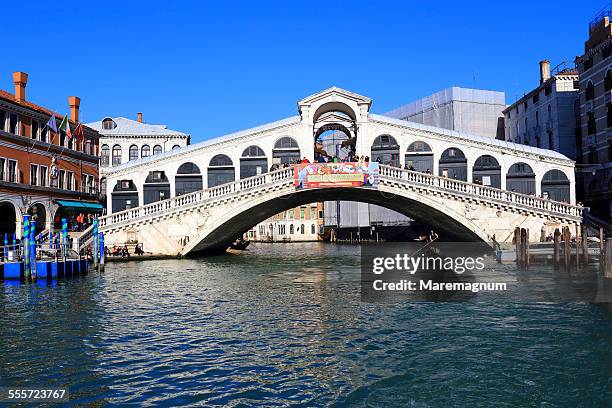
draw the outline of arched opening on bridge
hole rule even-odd
[[[112,213],[119,212],[139,206],[139,201],[137,189],[135,183],[131,180],[118,180],[111,193],[112,205]]]
[[[443,152],[439,161],[439,175],[441,176],[463,181],[467,181],[467,160],[464,153],[458,148],[453,147],[447,149]]]
[[[400,163],[399,154],[400,154],[399,145],[394,137],[390,135],[380,135],[375,138],[371,147],[371,161],[375,161],[383,164],[392,166],[399,167]]]
[[[176,196],[182,195],[197,191],[202,190],[203,186],[202,175],[198,166],[191,162],[185,162],[178,169],[175,178],[175,186]]]
[[[479,184],[496,188],[501,188],[501,167],[496,158],[490,155],[485,155],[478,157],[473,166],[473,182]]]
[[[557,169],[553,169],[546,172],[543,177],[541,185],[542,196],[561,202],[570,202],[570,182],[565,173]]]
[[[12,242],[12,236],[16,231],[16,227],[17,215],[16,210],[13,204],[9,202],[0,202],[0,214],[2,214],[2,217],[0,217],[0,239],[3,240],[4,238],[4,234],[8,234],[9,241]]]
[[[143,186],[143,197],[144,205],[170,198],[170,184],[165,172],[156,170],[157,171],[150,171]]]
[[[423,141],[415,141],[408,146],[405,156],[405,163],[408,167],[413,166],[414,171],[425,172],[433,172],[433,153],[430,145]]]
[[[244,150],[240,159],[240,179],[242,179],[266,173],[268,169],[268,165],[267,158],[263,150],[259,146],[253,145],[248,147]]]
[[[535,174],[532,169],[528,164],[520,162],[512,165],[509,169],[506,178],[506,190],[526,194],[535,194],[536,190],[535,179]]]
[[[277,140],[274,146],[272,153],[273,160],[273,164],[283,164],[298,163],[301,159],[299,146],[296,140],[291,137],[285,136]]]
[[[230,157],[224,154],[218,154],[211,159],[207,171],[207,187],[209,188],[235,181],[235,169],[232,161]]]
[[[340,161],[345,159],[354,160],[357,137],[356,114],[348,105],[338,102],[334,102],[325,104],[318,108],[313,117],[314,121],[314,143],[315,161],[320,162]]]
[[[46,228],[47,214],[46,207],[41,203],[37,203],[30,206],[27,212],[31,217],[31,220],[36,222],[35,235],[37,235],[41,232]]]

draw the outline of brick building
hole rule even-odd
[[[608,221],[612,221],[612,26],[611,21],[612,11],[605,10],[589,23],[589,37],[585,44],[584,54],[576,58],[576,63],[580,77],[580,148],[579,166],[580,172],[577,176],[579,188],[578,195],[590,207],[593,214]]]
[[[26,213],[31,214],[37,223],[36,233],[59,226],[61,217],[69,217],[77,213],[89,213],[100,212],[102,208],[98,202],[99,133],[83,125],[83,137],[68,137],[64,131],[52,131],[47,124],[53,115],[59,125],[63,116],[28,101],[26,97],[27,74],[22,72],[14,72],[13,77],[15,88],[14,94],[0,90],[0,235],[16,233],[19,238],[22,234],[22,216]],[[69,125],[73,135],[79,122],[80,98],[72,96],[68,98],[70,113]]]

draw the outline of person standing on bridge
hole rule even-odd
[[[303,164],[307,164],[311,162],[305,157],[304,157],[301,162]]]

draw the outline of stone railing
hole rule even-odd
[[[111,214],[100,218],[100,226],[101,228],[133,221],[137,219],[142,219],[157,215],[162,215],[166,213],[181,209],[188,208],[194,205],[201,205],[206,202],[215,199],[232,196],[244,191],[256,190],[261,187],[265,186],[269,186],[279,182],[286,183],[293,180],[293,168],[287,168],[240,180],[222,185],[175,197],[127,210]]]
[[[485,201],[498,203],[505,206],[514,207],[575,219],[582,218],[582,207],[537,197],[443,177],[381,165],[380,170],[380,179],[382,183],[397,182],[404,184],[452,194],[472,199],[480,199]],[[265,186],[270,187],[278,183],[290,186],[293,179],[293,168],[287,168],[260,175],[164,200],[105,216],[100,218],[100,228],[105,229],[112,226],[163,215],[179,210],[202,205],[213,200],[236,195],[241,193],[258,189]]]
[[[576,218],[581,218],[583,208],[579,206],[524,194],[457,180],[447,178],[440,176],[412,171],[386,166],[380,166],[380,172],[381,180],[387,178],[392,180],[405,181],[413,185],[420,185],[473,198],[481,198],[512,206],[514,206]]]

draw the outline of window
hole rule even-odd
[[[18,118],[17,114],[15,114],[11,113],[9,119],[9,132],[13,134],[18,135]]]
[[[552,90],[552,86],[553,85],[549,84],[545,86],[545,95],[547,96],[551,94]]]
[[[305,233],[305,228],[304,224],[301,224],[300,229],[300,233],[303,234]]]
[[[316,215],[317,211],[315,207],[312,207],[311,210],[310,219],[316,219]]]
[[[138,147],[135,145],[131,145],[129,149],[129,161],[135,160],[138,159]]]
[[[74,188],[74,176],[73,172],[67,172],[66,180],[66,184],[65,189],[69,190],[73,190]]]
[[[537,111],[535,112],[536,126],[539,126],[539,111]]]
[[[324,215],[324,211],[323,210],[319,210],[318,213],[318,217],[319,219],[323,219]]]
[[[0,130],[3,131],[5,130],[6,123],[6,119],[7,115],[5,111],[1,110],[0,111]]]
[[[65,183],[66,178],[66,174],[65,170],[61,170],[59,171],[58,188],[63,189],[65,189],[66,188]]]
[[[535,93],[532,98],[532,100],[533,104],[537,103],[539,100],[539,93]]]
[[[579,90],[578,89],[580,88],[579,83],[579,82],[580,81],[576,80],[574,81],[573,82],[573,89]]]
[[[32,121],[31,124],[31,138],[33,139],[37,139],[38,137],[39,126],[37,121]]]
[[[316,229],[315,224],[311,224],[311,234],[314,235],[316,234]]]
[[[102,121],[102,128],[105,130],[111,130],[117,127],[116,123],[110,118],[107,118]]]
[[[81,190],[82,192],[86,192],[87,190],[87,175],[82,174],[81,177]]]
[[[289,232],[290,234],[294,234],[294,225],[292,224],[290,224]]]
[[[612,103],[608,103],[607,106],[607,126],[608,128],[612,127]]]
[[[153,155],[155,155],[161,153],[162,153],[162,147],[159,145],[155,145],[153,149]]]
[[[5,181],[5,171],[6,159],[0,157],[0,181]]]
[[[91,175],[87,175],[87,192],[91,194],[95,194],[96,193],[95,182],[94,177]]]
[[[30,167],[30,185],[34,185],[34,186],[38,184],[38,165],[35,164],[31,164]]]
[[[9,159],[8,162],[8,169],[7,173],[9,182],[15,183],[19,182],[17,175],[17,171],[18,167],[17,165],[17,161]]]
[[[120,165],[121,163],[121,146],[119,145],[114,145],[112,149],[112,164],[113,166]]]
[[[593,100],[595,96],[594,86],[592,82],[590,80],[587,84],[585,94],[586,100]]]
[[[40,140],[43,142],[47,142],[48,129],[45,125],[40,131]]]
[[[43,165],[39,166],[39,174],[40,176],[39,185],[45,187],[47,186],[48,170],[47,166],[41,166]]]
[[[528,108],[528,102],[526,101],[525,100],[523,105],[524,107],[524,111],[526,112]]]
[[[597,133],[596,132],[596,126],[595,117],[593,112],[588,112],[587,115],[587,127],[588,133],[589,135]]]
[[[180,146],[178,145],[174,145],[172,148],[172,150],[180,149]]]
[[[607,72],[604,80],[605,90],[608,91],[612,90],[612,70],[608,70]]]
[[[598,160],[597,160],[598,158],[597,151],[595,147],[591,146],[590,148],[589,146],[589,162],[592,164],[596,164]]]
[[[300,219],[305,219],[305,208],[300,208]]]
[[[101,149],[101,165],[104,166],[108,166],[109,162],[110,150],[108,145],[104,144]]]
[[[593,61],[592,57],[584,61],[583,66],[583,70],[586,71],[592,68],[593,66]]]
[[[142,158],[151,156],[150,155],[150,149],[149,145],[146,145],[146,144],[142,146],[141,151],[141,156]]]

